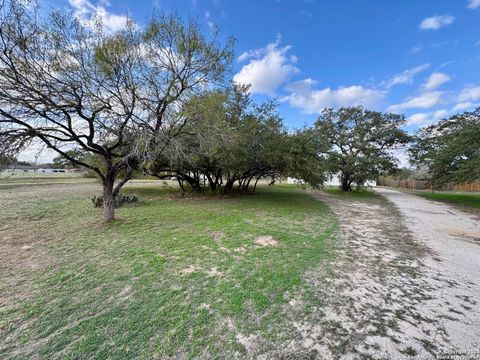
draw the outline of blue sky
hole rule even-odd
[[[480,0],[405,0],[397,1],[375,0],[246,0],[238,1],[216,0],[102,0],[39,0],[43,8],[62,7],[74,10],[81,17],[97,12],[104,18],[106,26],[115,29],[129,16],[140,24],[144,23],[153,9],[178,12],[181,16],[196,18],[209,32],[212,24],[218,24],[224,37],[231,36],[237,38],[236,57],[232,75],[237,82],[251,83],[254,98],[259,101],[269,98],[276,99],[287,125],[292,128],[312,123],[324,107],[359,105],[378,110],[405,113],[409,121],[408,130],[412,131],[454,113],[474,108],[480,101]]]

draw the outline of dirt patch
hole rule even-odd
[[[190,274],[198,271],[199,269],[198,267],[194,265],[193,265],[188,266],[188,267],[181,270],[180,271],[181,274]]]
[[[463,238],[467,238],[476,241],[480,241],[480,233],[477,233],[465,231],[458,229],[449,229],[447,232],[448,234],[453,236]]]
[[[118,295],[118,299],[122,301],[129,299],[131,295],[132,291],[132,287],[131,285],[127,285],[122,289]]]
[[[220,271],[215,267],[214,267],[207,271],[207,275],[210,277],[224,277],[225,275],[225,273]]]
[[[212,232],[211,235],[214,241],[219,245],[221,244],[221,240],[225,235],[224,233],[220,231],[215,231],[217,232]]]
[[[271,236],[257,236],[255,240],[255,244],[262,246],[277,246],[279,243]]]
[[[241,334],[237,334],[236,338],[239,343],[244,347],[247,352],[248,353],[252,353],[255,349],[257,346],[257,338],[255,335],[245,336]]]

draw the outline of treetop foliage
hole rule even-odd
[[[435,124],[423,128],[417,133],[413,143],[409,150],[411,160],[412,164],[421,167],[426,167],[429,171],[432,183],[436,186],[441,186],[448,182],[465,182],[474,181],[480,179],[480,107],[473,111],[455,115],[447,119],[442,120]]]
[[[39,8],[28,3],[10,0],[0,3],[0,134],[2,141],[2,152],[13,156],[34,141],[42,143],[72,163],[90,169],[101,178],[109,198],[104,204],[113,204],[113,198],[149,152],[164,150],[186,121],[178,111],[189,98],[223,81],[233,56],[233,40],[228,40],[222,44],[218,41],[218,32],[206,37],[194,21],[185,23],[176,15],[154,14],[144,29],[129,23],[121,30],[112,34],[105,33],[100,25],[84,24],[67,12],[55,11],[47,17],[41,16]],[[75,157],[67,151],[73,148],[82,151],[85,156]],[[119,174],[126,174],[114,189],[113,185]]]
[[[327,153],[326,162],[329,173],[339,174],[343,190],[351,190],[352,183],[361,186],[369,180],[377,180],[380,176],[397,169],[397,160],[394,152],[409,142],[410,137],[401,127],[406,124],[404,116],[392,113],[385,113],[367,110],[361,107],[335,109],[325,109],[313,126],[317,133],[329,147]]]

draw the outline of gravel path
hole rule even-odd
[[[336,196],[321,192],[311,192],[313,196],[326,203],[335,214],[340,224],[340,232],[337,241],[336,259],[331,274],[326,278],[321,272],[308,274],[307,281],[311,282],[323,304],[322,310],[312,314],[297,324],[298,338],[303,339],[302,346],[285,347],[282,355],[299,354],[301,349],[316,358],[329,359],[480,359],[480,306],[479,302],[480,279],[478,268],[480,264],[479,223],[475,218],[442,204],[433,203],[418,197],[385,189],[379,189],[380,196],[369,198],[357,198],[349,196]]]
[[[478,303],[480,295],[480,218],[455,209],[445,204],[432,201],[413,195],[389,189],[380,188],[376,191],[384,196],[400,210],[408,227],[418,241],[422,242],[431,249],[430,256],[426,258],[424,262],[428,269],[426,275],[431,277],[433,282],[434,274],[441,273],[446,281],[456,285],[445,289],[438,289],[433,296],[439,300],[447,300],[458,315],[453,319],[446,317],[444,323],[451,345],[461,351],[476,353],[476,359],[480,358],[480,307]],[[463,309],[458,299],[469,299],[473,302],[470,309]],[[438,308],[437,313],[445,312],[445,308]]]

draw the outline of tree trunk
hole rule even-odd
[[[183,179],[190,185],[195,192],[200,193],[201,191],[201,187],[199,181],[200,180],[196,177],[192,177],[188,175],[182,175]]]
[[[217,185],[215,180],[214,182],[210,174],[206,173],[208,174],[206,175],[209,185],[211,191],[214,192],[217,190]]]
[[[224,194],[225,193],[232,191],[235,179],[230,177],[230,175],[227,175],[227,180],[225,184],[224,190]]]
[[[242,185],[244,180],[243,179],[239,179],[238,182],[239,182],[237,191],[240,192],[242,189]]]
[[[177,181],[180,188],[182,192],[182,196],[184,196],[185,192],[185,190],[183,184],[183,180],[181,180],[179,176],[176,176]]]
[[[105,223],[113,222],[115,213],[115,201],[114,190],[113,190],[115,178],[111,175],[107,175],[103,183],[103,215]]]
[[[244,190],[247,191],[248,191],[248,189],[250,185],[250,183],[254,176],[252,174],[245,183],[244,186]]]
[[[342,175],[341,180],[341,186],[340,186],[342,191],[347,192],[352,190],[351,187],[351,182],[348,175]]]
[[[254,184],[253,188],[253,192],[257,191],[256,190],[257,184],[260,179],[260,177],[257,177],[257,178]]]

